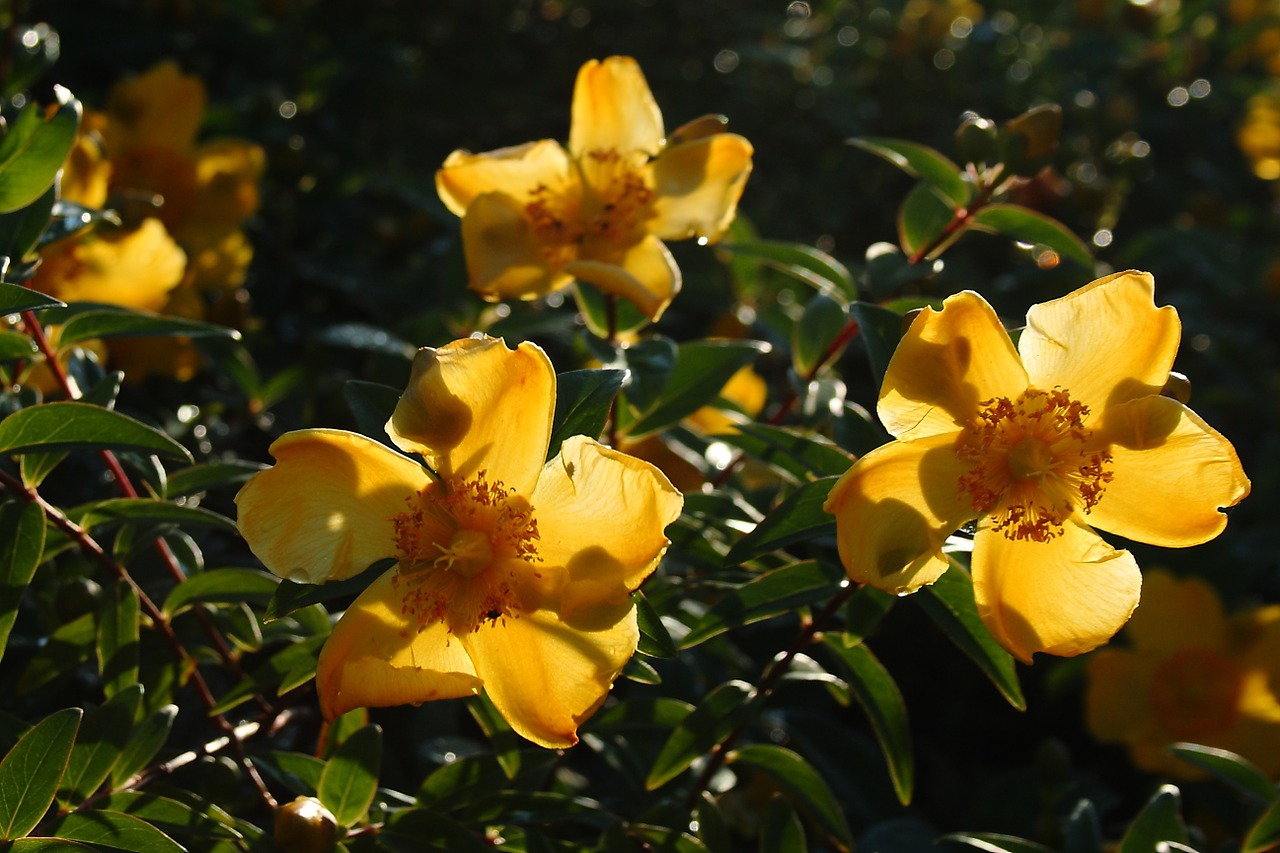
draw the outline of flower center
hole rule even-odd
[[[649,217],[654,195],[640,169],[644,162],[642,154],[626,156],[613,149],[589,151],[577,164],[583,180],[578,192],[559,190],[543,185],[535,187],[524,209],[544,258],[550,266],[557,267],[574,260],[584,248],[588,256],[616,256],[639,240],[644,220]]]
[[[1014,540],[1046,541],[1062,534],[1064,521],[1078,509],[1088,513],[1098,502],[1113,474],[1107,467],[1111,454],[1088,445],[1092,433],[1082,425],[1090,410],[1062,389],[1046,392],[1030,388],[1015,401],[1000,396],[981,402],[979,416],[957,445],[957,456],[973,465],[957,482],[960,493],[967,496],[975,512],[992,518],[994,528]]]
[[[401,594],[401,613],[421,631],[435,623],[443,622],[453,634],[467,634],[484,622],[517,617],[521,607],[521,567],[539,561],[536,544],[539,538],[536,520],[527,500],[504,487],[500,481],[489,482],[482,470],[474,480],[432,483],[408,499],[409,509],[392,517],[400,565],[392,586]]]
[[[1174,737],[1184,740],[1197,740],[1230,728],[1239,717],[1239,701],[1243,688],[1243,673],[1234,661],[1224,655],[1202,648],[1187,648],[1171,654],[1153,670],[1149,696],[1157,716]]]

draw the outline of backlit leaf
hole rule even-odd
[[[60,105],[50,115],[46,115],[46,108],[34,103],[30,104],[10,124],[0,143],[0,213],[13,211],[32,203],[43,195],[52,183],[73,144],[80,120],[81,106],[65,88],[56,87]]]
[[[733,545],[724,560],[725,565],[741,564],[761,555],[772,552],[798,542],[832,534],[835,529],[835,519],[821,508],[838,477],[826,477],[802,485],[775,508],[749,533]]]
[[[43,556],[46,528],[43,512],[37,503],[12,501],[0,506],[0,657],[2,657],[23,595]]]
[[[1120,842],[1117,853],[1149,853],[1157,848],[1159,842],[1188,843],[1188,835],[1180,814],[1180,791],[1176,786],[1166,784],[1160,786],[1131,823]]]
[[[837,839],[848,849],[853,847],[852,834],[844,813],[830,787],[814,767],[796,752],[774,744],[751,744],[732,751],[727,762],[736,768],[749,767],[767,776],[796,804],[822,826],[826,833]]]
[[[31,289],[10,283],[0,282],[0,314],[8,314],[39,309],[54,306],[65,306],[63,302],[55,298]]]
[[[5,417],[0,423],[0,453],[14,455],[35,450],[44,451],[83,447],[129,450],[192,461],[190,451],[160,431],[117,412],[86,403],[63,401],[24,408]]]
[[[707,752],[729,734],[746,713],[751,702],[757,694],[754,687],[742,681],[731,681],[720,685],[709,692],[672,732],[661,749],[649,773],[645,785],[650,790],[655,790],[682,773],[698,758]]]
[[[73,807],[98,790],[120,758],[133,727],[143,692],[143,686],[136,684],[116,693],[101,706],[87,713],[79,729],[58,793],[58,801],[66,807]]]
[[[816,288],[821,293],[838,293],[849,299],[856,298],[856,286],[848,268],[834,257],[811,246],[798,243],[771,241],[754,241],[747,243],[721,243],[716,246],[717,250],[760,260],[768,266]]]
[[[150,853],[185,853],[185,849],[166,834],[140,818],[125,813],[103,810],[72,812],[64,816],[53,825],[52,831],[59,836],[94,845],[125,851],[146,851]]]
[[[1174,755],[1205,770],[1249,796],[1265,803],[1274,801],[1280,793],[1265,773],[1246,758],[1228,750],[1192,743],[1176,743],[1167,748]]]
[[[126,337],[184,336],[188,337],[215,336],[239,339],[239,332],[227,327],[176,317],[157,315],[111,306],[97,306],[92,310],[77,312],[62,323],[58,347],[64,347],[87,340]]]
[[[220,602],[261,601],[264,605],[276,591],[279,580],[268,573],[252,569],[225,568],[206,571],[191,575],[182,583],[176,586],[165,601],[163,611],[172,617],[195,602]]]
[[[823,563],[809,561],[796,563],[773,570],[725,592],[691,627],[680,643],[681,648],[687,649],[729,630],[794,611],[798,608],[828,598],[838,590],[844,574]]]
[[[570,436],[583,435],[593,438],[600,436],[606,424],[614,399],[626,376],[626,371],[613,369],[598,370],[574,370],[557,375],[556,402],[548,458],[554,457],[559,451],[561,443]]]
[[[670,426],[710,402],[736,371],[752,362],[759,354],[768,350],[769,346],[761,341],[701,341],[680,345],[674,366],[655,404],[629,425],[628,434],[632,439]]]
[[[973,186],[964,179],[962,170],[946,156],[930,147],[905,140],[867,137],[847,140],[850,144],[881,157],[909,174],[919,178],[927,185],[936,189],[956,207],[966,206],[972,198]]]
[[[936,190],[927,184],[921,183],[912,189],[905,198],[898,212],[897,223],[900,246],[907,255],[913,257],[927,251],[926,257],[930,256],[945,244],[943,235],[947,227],[955,217],[955,209],[938,194]]]
[[[973,227],[1007,236],[1022,242],[1047,246],[1063,258],[1072,261],[1087,270],[1092,270],[1093,260],[1090,251],[1084,242],[1063,224],[1039,212],[1015,204],[992,204],[979,209],[971,220]]]
[[[340,826],[352,826],[367,813],[376,793],[381,762],[382,740],[380,726],[368,725],[358,730],[346,738],[328,759],[318,785],[318,798],[332,813]]]
[[[36,827],[51,805],[68,762],[83,711],[77,707],[56,711],[25,732],[0,763],[0,840],[10,840],[23,837]]]

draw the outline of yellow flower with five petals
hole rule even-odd
[[[395,705],[478,694],[483,689],[517,733],[547,748],[576,744],[576,728],[602,701],[638,643],[637,617],[630,595],[658,564],[668,544],[663,531],[681,512],[683,497],[655,467],[582,436],[567,438],[556,456],[546,462],[555,397],[555,372],[542,350],[527,342],[510,351],[501,339],[462,339],[439,349],[423,348],[416,357],[409,385],[387,425],[388,436],[401,451],[422,456],[425,465],[364,436],[339,430],[312,429],[286,433],[270,447],[277,464],[254,477],[237,495],[239,529],[262,563],[281,577],[316,583],[353,576],[382,558],[396,558],[397,565],[374,581],[343,614],[318,657],[316,682],[323,713],[330,719],[352,708]]]
[[[752,146],[744,137],[724,132],[720,118],[701,120],[665,138],[662,116],[638,64],[630,56],[588,61],[579,71],[573,96],[568,148],[548,139],[480,154],[459,150],[449,155],[436,177],[438,193],[449,210],[461,217],[464,249],[471,288],[490,299],[534,299],[578,280],[634,302],[651,320],[657,320],[681,286],[680,272],[662,240],[696,238],[714,241],[729,227],[751,168]]]
[[[991,634],[1020,660],[1028,663],[1035,652],[1074,656],[1106,642],[1128,619],[1138,602],[1142,578],[1132,554],[1108,546],[1093,528],[1159,546],[1193,546],[1215,537],[1227,523],[1221,510],[1245,498],[1250,487],[1233,446],[1185,405],[1162,395],[1182,332],[1175,308],[1154,305],[1152,276],[1132,271],[1104,277],[1058,300],[1032,306],[1016,349],[990,306],[976,293],[964,292],[945,299],[942,310],[925,309],[911,324],[889,364],[878,403],[879,419],[896,439],[859,459],[832,489],[824,508],[836,516],[839,554],[852,580],[904,594],[936,580],[949,566],[941,547],[951,532],[976,520],[971,569],[978,610]]]

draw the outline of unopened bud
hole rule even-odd
[[[1161,391],[1161,395],[1172,398],[1185,405],[1191,400],[1192,385],[1188,377],[1181,373],[1175,371],[1171,371],[1167,380]]]
[[[336,839],[337,823],[332,813],[316,798],[300,796],[276,811],[274,825],[274,840],[283,853],[325,853],[333,848]]]
[[[1034,175],[1049,163],[1057,148],[1062,124],[1062,109],[1054,103],[1035,107],[1005,123],[999,134],[999,144],[1001,160],[1012,173],[1026,177]]]
[[[970,113],[956,130],[956,144],[957,156],[962,163],[972,163],[979,164],[992,162],[998,153],[998,132],[995,123],[989,119]]]

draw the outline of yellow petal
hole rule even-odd
[[[1090,408],[1094,417],[1100,416],[1106,408],[1141,396],[1158,393],[1167,380],[1180,339],[1180,322],[1173,307],[1156,308],[1153,297],[1155,283],[1149,273],[1130,271],[1104,277],[1059,299],[1033,306],[1027,316],[1027,325],[1019,340],[1019,350],[1032,385],[1043,390],[1060,387]]]
[[[391,706],[478,694],[481,682],[461,642],[439,621],[422,628],[406,620],[401,611],[403,583],[396,583],[398,569],[392,569],[380,576],[355,600],[334,628],[322,650],[317,665],[316,684],[324,716],[329,720],[354,708]]]
[[[564,264],[564,272],[607,293],[611,293],[631,301],[654,322],[658,320],[681,287],[681,274],[666,246],[654,236],[647,236],[627,250],[616,262],[581,258]]]
[[[104,156],[100,142],[96,138],[82,133],[77,138],[65,162],[59,187],[61,199],[75,202],[89,208],[100,209],[106,206],[111,168],[111,164]]]
[[[258,209],[259,201],[258,185],[265,167],[265,154],[261,147],[241,140],[219,139],[200,146],[194,154],[195,192],[190,220],[184,227],[183,232],[208,230],[223,232],[236,228]]]
[[[572,103],[569,148],[574,157],[581,157],[589,152],[613,150],[623,154],[636,150],[657,154],[664,137],[662,116],[638,64],[632,57],[614,56],[601,61],[591,60],[582,65],[576,81]]]
[[[1028,664],[1036,651],[1068,657],[1091,650],[1108,641],[1130,617],[1138,603],[1141,584],[1139,569],[1130,552],[1114,550],[1091,529],[1067,520],[1063,534],[1049,541],[1012,540],[990,528],[990,522],[983,521],[976,536],[971,568],[978,611],[992,636],[1017,658]]]
[[[164,308],[170,293],[181,281],[186,267],[186,255],[170,236],[159,219],[147,218],[136,229],[104,232],[82,240],[56,244],[45,253],[45,261],[32,286],[68,302],[84,301],[106,303],[146,311],[157,312]]]
[[[701,237],[714,241],[720,238],[733,220],[737,205],[752,167],[752,145],[744,138],[734,134],[717,134],[665,149],[652,163],[651,172],[655,197],[653,206],[655,218],[649,225],[650,232],[662,239],[683,239]]]
[[[107,110],[110,120],[108,147],[112,152],[137,145],[165,147],[180,151],[188,149],[192,145],[202,120],[205,104],[204,87],[198,78],[183,74],[175,63],[166,60],[136,78],[118,83],[112,90],[108,100]]]
[[[946,537],[975,515],[971,506],[960,498],[957,481],[970,467],[958,459],[953,451],[956,434],[887,443],[858,460],[831,490],[823,509],[836,517],[838,550],[843,564],[852,580],[895,593],[908,593],[935,581],[949,567],[941,549]]]
[[[1149,396],[1107,409],[1096,439],[1108,441],[1114,477],[1089,515],[1091,524],[1133,540],[1164,546],[1188,546],[1211,540],[1225,528],[1227,518],[1218,508],[1234,506],[1249,493],[1250,485],[1233,446],[1192,411],[1169,397]]]
[[[564,441],[559,454],[545,465],[531,500],[541,536],[537,549],[543,565],[566,568],[568,583],[562,594],[560,614],[567,619],[581,608],[603,603],[621,603],[654,570],[669,543],[663,530],[679,517],[684,500],[662,472],[648,463],[602,445],[584,436],[574,436]]]
[[[417,352],[409,383],[386,427],[393,442],[405,451],[422,454],[430,466],[446,479],[471,480],[484,470],[488,483],[500,482],[520,495],[530,495],[546,457],[555,402],[555,371],[543,350],[526,341],[511,351],[501,338],[464,338],[438,349],[424,348]]]
[[[540,244],[521,204],[511,196],[498,193],[489,193],[474,200],[463,217],[462,236],[470,287],[491,301],[503,299],[533,299],[570,284],[573,278],[548,261],[562,257]],[[563,257],[572,257],[572,250],[565,249]]]
[[[449,155],[436,175],[436,187],[441,200],[453,214],[462,217],[478,196],[496,192],[512,197],[521,205],[527,202],[534,189],[542,185],[558,192],[575,183],[575,168],[560,143],[551,140],[533,142],[477,154],[457,149]]]
[[[637,647],[639,633],[633,604],[627,603],[590,609],[570,625],[550,611],[541,610],[483,624],[475,631],[461,638],[493,703],[516,732],[535,743],[548,748],[569,747],[577,742],[576,728],[603,702],[615,678]],[[579,621],[589,615],[590,621]]]
[[[296,581],[314,583],[345,578],[359,573],[378,560],[395,555],[395,532],[391,517],[406,510],[405,500],[428,483],[428,475],[418,464],[365,437],[345,431],[312,429],[290,432],[273,442],[270,451],[278,463],[253,477],[237,494],[238,526],[253,553],[275,574]]]
[[[978,294],[966,291],[947,298],[940,312],[927,307],[915,319],[897,347],[888,367],[876,411],[887,430],[899,438],[912,438],[949,433],[968,426],[975,417],[981,402],[999,396],[1014,399],[1027,388],[1027,379],[1011,341],[991,307]]]
[[[1144,652],[1165,653],[1190,646],[1212,649],[1224,649],[1227,639],[1227,626],[1220,598],[1209,584],[1198,578],[1179,579],[1164,571],[1155,570],[1145,573],[1141,603],[1125,629],[1126,635],[1136,648]]]

